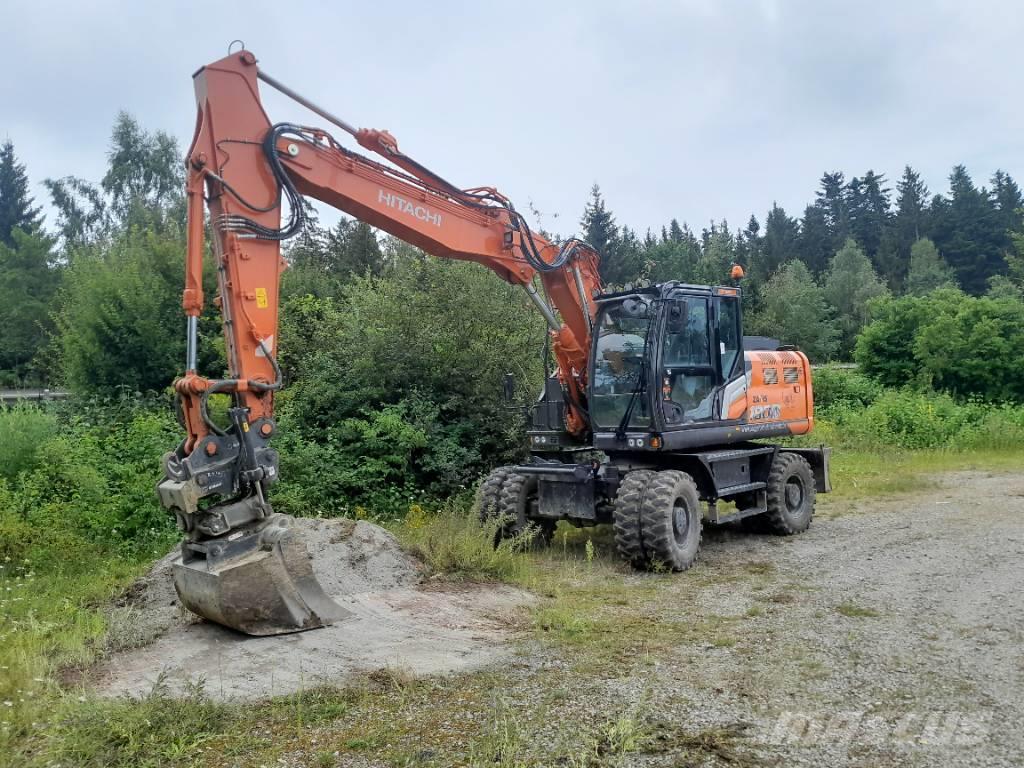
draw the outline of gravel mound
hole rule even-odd
[[[344,519],[312,519],[296,518],[293,525],[312,558],[314,571],[327,594],[336,595],[384,591],[417,585],[423,578],[423,565],[403,550],[393,535],[381,527],[367,522]],[[109,611],[109,650],[115,651],[144,646],[174,627],[183,627],[203,620],[181,606],[172,579],[172,565],[180,550],[176,547],[156,562],[149,571],[134,582]]]
[[[531,594],[505,585],[423,583],[424,567],[384,529],[362,521],[297,519],[294,524],[312,559],[314,572],[327,594],[349,613],[347,619],[308,632],[253,638],[196,617],[180,605],[172,581],[172,565],[178,554],[177,548],[155,564],[147,574],[137,580],[110,611],[108,659],[94,670],[99,691],[106,695],[146,695],[160,679],[176,692],[202,680],[209,695],[220,700],[251,700],[291,693],[318,685],[333,685],[383,669],[415,675],[446,674],[496,664],[511,657],[513,637],[524,607],[536,602]]]

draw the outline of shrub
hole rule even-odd
[[[839,368],[832,366],[822,366],[814,370],[812,380],[816,413],[825,417],[833,409],[868,406],[881,395],[883,388],[877,381],[855,370]]]
[[[172,518],[159,506],[154,490],[160,475],[160,458],[180,435],[169,409],[155,410],[150,405],[118,401],[106,406],[92,401],[58,404],[47,410],[25,411],[20,415],[20,426],[34,427],[43,438],[34,443],[30,459],[22,459],[23,468],[0,491],[0,529],[4,534],[4,555],[29,558],[58,570],[76,567],[74,552],[88,541],[127,554],[162,548],[176,537]],[[5,443],[20,440],[14,433]]]
[[[872,305],[873,320],[859,337],[856,348],[856,358],[864,372],[889,387],[912,386],[944,390],[960,396],[976,395],[989,400],[1024,401],[1024,370],[1018,362],[1024,358],[1024,304],[1016,300],[972,297],[954,289],[939,289],[925,296],[909,296],[878,301]]]
[[[829,443],[856,449],[873,450],[890,448],[964,450],[979,448],[998,449],[1024,449],[1024,406],[994,405],[975,400],[959,402],[947,394],[904,389],[883,391],[867,407],[850,399],[834,402],[822,415],[821,429],[814,434],[815,441],[826,435]]]

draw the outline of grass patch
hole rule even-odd
[[[877,451],[849,450],[838,447],[833,452],[831,467],[833,493],[819,496],[818,501],[825,509],[842,502],[919,492],[937,487],[934,475],[960,471],[989,471],[998,472],[1017,471],[1024,462],[1024,448],[964,452],[945,449],[922,451],[882,450]]]
[[[428,566],[433,573],[448,578],[472,581],[501,581],[516,584],[524,584],[530,582],[531,560],[521,554],[532,542],[533,531],[529,531],[514,539],[503,541],[495,548],[494,543],[498,526],[496,522],[481,525],[466,502],[451,501],[435,514],[426,513],[419,505],[412,505],[404,521],[392,528],[402,543]]]
[[[149,766],[179,765],[217,735],[233,724],[235,715],[229,707],[209,701],[201,687],[192,687],[181,696],[171,697],[162,678],[147,697],[139,699],[113,700],[89,699],[87,706],[76,707],[65,717],[60,718],[44,740],[44,750],[49,753],[50,762],[87,768],[145,768]]]
[[[850,602],[845,602],[836,606],[836,611],[841,615],[852,618],[871,618],[878,617],[881,613],[871,608],[857,605]]]

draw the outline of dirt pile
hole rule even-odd
[[[343,682],[349,675],[396,667],[415,675],[455,671],[482,666],[505,657],[515,614],[533,599],[528,593],[501,585],[448,585],[424,581],[424,568],[384,529],[363,521],[299,519],[295,524],[313,560],[313,569],[327,593],[354,615],[336,625],[303,633],[255,639],[197,618],[180,606],[171,579],[171,566],[178,553],[173,550],[132,586],[111,613],[111,656],[99,671],[100,689],[107,694],[146,694],[162,672],[173,689],[193,680],[204,679],[208,693],[219,699],[250,699],[289,693],[304,687]]]

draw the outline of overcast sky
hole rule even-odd
[[[191,73],[225,54],[230,40],[240,37],[270,74],[357,126],[389,129],[405,152],[459,185],[497,185],[525,211],[529,202],[544,214],[542,225],[565,236],[574,233],[591,185],[597,181],[618,221],[643,232],[676,217],[696,229],[724,217],[736,229],[754,212],[761,221],[774,199],[795,216],[812,198],[823,170],[843,170],[849,177],[873,168],[895,182],[907,162],[919,170],[933,192],[944,191],[950,167],[963,162],[980,184],[1000,167],[1024,184],[1024,6],[1016,1],[947,2],[796,0],[634,0],[630,2],[209,2],[63,2],[7,0],[0,58],[0,138],[9,137],[28,168],[38,200],[46,199],[42,178],[70,174],[97,181],[103,174],[109,133],[118,109],[131,111],[147,129],[166,129],[187,148],[195,118]],[[268,94],[265,98],[272,121],[310,121],[308,113]]]

